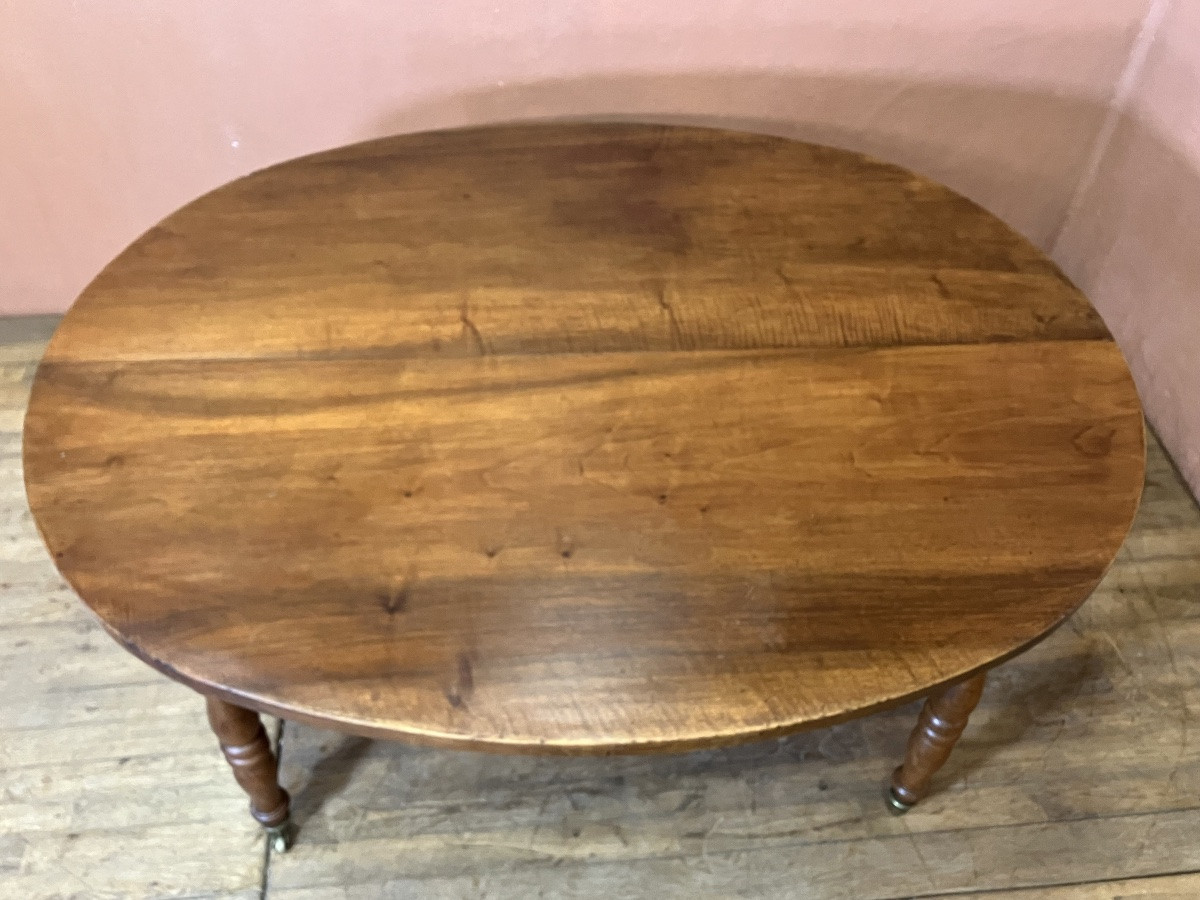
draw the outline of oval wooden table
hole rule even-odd
[[[1119,549],[1141,495],[1144,456],[1143,417],[1125,362],[1091,305],[1032,244],[971,202],[911,172],[850,152],[753,134],[655,125],[578,123],[496,127],[392,137],[306,157],[244,177],[187,205],[142,236],[95,278],[60,325],[36,377],[25,427],[25,473],[31,509],[60,570],[117,640],[145,661],[208,696],[210,720],[259,821],[282,834],[289,808],[258,711],[368,735],[479,749],[575,753],[675,751],[775,736],[929,696],[889,795],[899,810],[923,796],[981,693],[984,670],[1045,637],[1087,597]]]

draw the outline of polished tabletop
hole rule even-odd
[[[119,642],[172,677],[252,708],[363,733],[485,749],[580,752],[686,749],[784,733],[901,702],[1007,658],[1052,631],[1088,596],[1119,549],[1141,496],[1144,450],[1141,409],[1123,357],[1087,299],[1028,241],[974,203],[914,173],[856,153],[755,134],[646,124],[553,123],[401,135],[317,154],[256,172],[195,200],[147,232],[104,269],[64,318],[37,373],[25,428],[26,485],[33,513],[59,569]]]

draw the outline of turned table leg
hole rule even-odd
[[[209,696],[206,700],[208,719],[238,783],[249,797],[251,815],[268,830],[268,839],[276,850],[283,851],[290,846],[292,834],[289,812],[290,797],[278,783],[277,760],[271,749],[269,740],[258,713]]]
[[[917,725],[909,738],[904,763],[893,773],[887,801],[894,812],[905,813],[927,794],[932,777],[946,761],[967,723],[968,718],[980,699],[986,676],[981,673],[965,681],[942,688],[930,694],[921,711]]]

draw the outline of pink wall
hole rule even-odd
[[[573,114],[627,114],[739,125],[867,149],[930,174],[977,199],[1047,246],[1060,224],[1150,0],[840,0],[836,4],[776,0],[697,0],[673,4],[628,0],[446,0],[398,5],[370,0],[312,3],[228,0],[108,0],[102,3],[0,3],[0,312],[62,310],[103,264],[153,222],[196,195],[240,174],[296,154],[387,133],[490,120]]]
[[[1067,272],[1091,298],[1112,329],[1132,367],[1147,414],[1195,492],[1200,497],[1200,4],[1191,0],[1159,0],[1151,20],[1161,20],[1142,54],[1135,54],[1136,76],[1115,110],[1102,148],[1083,179],[1066,225],[1053,253]]]
[[[1183,0],[842,0],[836,4],[779,0],[700,0],[671,4],[629,0],[448,0],[400,5],[361,0],[320,3],[224,0],[109,0],[103,3],[14,3],[0,5],[0,313],[61,311],[104,263],[153,222],[200,193],[245,172],[301,153],[387,133],[485,121],[560,115],[627,115],[745,127],[865,149],[933,176],[977,200],[1053,251],[1109,319],[1133,365],[1151,417],[1198,489],[1200,482],[1199,373],[1188,351],[1197,341],[1200,263],[1186,241],[1200,221],[1200,141],[1197,137],[1198,3]]]

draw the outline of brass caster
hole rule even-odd
[[[295,828],[290,819],[277,826],[265,828],[268,845],[272,851],[279,853],[287,852],[294,843],[295,835]]]
[[[906,803],[896,796],[894,789],[889,784],[885,790],[885,798],[889,812],[893,815],[899,816],[905,814],[914,807],[915,803]]]

